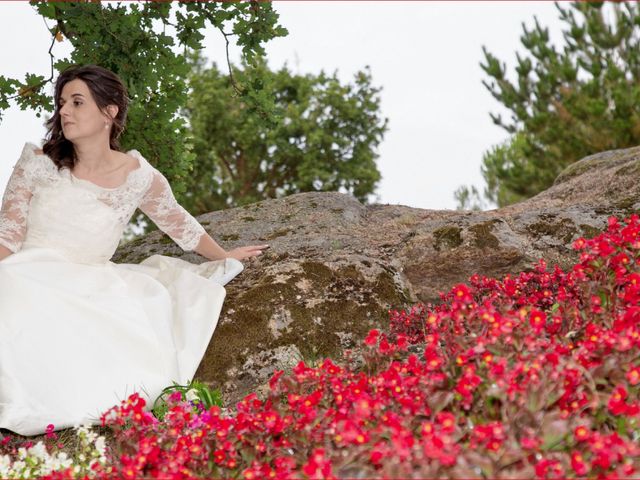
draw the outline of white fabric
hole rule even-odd
[[[140,166],[129,174],[124,184],[116,188],[105,188],[75,177],[65,168],[59,171],[48,156],[34,153],[38,146],[27,141],[7,185],[0,210],[0,243],[15,252],[0,262],[0,427],[24,435],[42,434],[51,422],[57,430],[84,423],[98,424],[100,414],[135,391],[140,393],[151,403],[164,387],[192,379],[216,327],[226,292],[223,286],[244,269],[242,263],[234,259],[207,262],[197,265],[167,256],[153,255],[139,264],[116,264],[110,261],[126,225],[138,206],[184,250],[194,250],[205,230],[197,221],[176,202],[166,178],[133,149],[127,153],[139,160]]]

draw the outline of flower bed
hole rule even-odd
[[[623,223],[611,216],[607,232],[591,240],[578,239],[573,246],[582,253],[579,262],[567,273],[556,266],[549,271],[542,260],[534,270],[498,280],[476,275],[442,295],[441,305],[417,305],[406,311],[391,311],[388,331],[372,330],[364,341],[364,367],[357,369],[347,360],[340,365],[328,358],[315,367],[302,362],[290,373],[276,372],[270,381],[271,393],[262,401],[252,394],[239,403],[232,415],[223,414],[219,407],[201,408],[178,391],[170,396],[162,421],[146,411],[144,401],[135,394],[103,415],[103,423],[115,435],[106,450],[104,462],[95,461],[87,476],[180,478],[187,477],[260,478],[503,477],[640,477],[639,417],[640,361],[640,222],[634,214]],[[48,478],[70,478],[79,474],[64,464]]]

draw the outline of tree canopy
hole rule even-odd
[[[0,116],[13,100],[22,109],[34,109],[37,116],[53,110],[53,100],[44,87],[55,81],[54,73],[74,64],[96,64],[116,72],[125,81],[131,101],[125,132],[121,140],[123,148],[136,148],[169,179],[179,200],[186,189],[186,180],[195,157],[189,140],[187,123],[178,113],[186,102],[188,93],[187,78],[191,67],[185,59],[185,53],[190,49],[201,50],[205,27],[212,25],[228,39],[232,37],[241,49],[246,62],[251,64],[264,53],[263,45],[272,38],[286,35],[288,31],[278,24],[278,17],[270,2],[127,2],[115,4],[93,0],[88,2],[42,2],[31,0],[31,4],[45,20],[50,21],[51,43],[49,50],[51,61],[50,77],[27,73],[23,81],[0,76]],[[251,77],[245,83],[235,82],[235,93],[262,115],[255,121],[272,121],[274,107],[271,96],[261,88],[259,79]],[[73,44],[73,52],[69,58],[55,59],[51,47],[65,38]],[[164,33],[167,27],[175,28],[175,36]],[[176,53],[173,48],[184,50]]]
[[[192,89],[184,112],[190,123],[196,157],[193,173],[187,181],[188,187],[185,203],[192,212],[199,213],[307,191],[341,191],[350,193],[363,202],[374,190],[381,177],[375,162],[377,155],[376,148],[382,140],[388,121],[380,115],[379,89],[371,85],[371,75],[368,68],[356,73],[352,83],[341,83],[335,74],[294,74],[285,66],[276,71],[271,71],[263,60],[233,70],[233,77],[247,83],[247,76],[260,79],[262,88],[272,94],[278,121],[273,124],[261,121],[260,114],[243,100],[234,98],[231,78],[216,67],[205,68],[202,58],[195,57],[189,82]]]

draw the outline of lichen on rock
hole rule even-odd
[[[388,310],[406,308],[418,301],[435,304],[443,293],[476,273],[498,278],[532,268],[540,257],[564,268],[576,261],[577,254],[570,245],[578,236],[593,237],[606,227],[609,215],[626,215],[640,209],[640,147],[590,156],[566,169],[551,188],[530,199],[500,209],[483,212],[425,210],[398,205],[363,205],[350,195],[334,192],[308,192],[206,214],[197,218],[224,249],[268,241],[272,248],[259,257],[245,261],[245,271],[226,286],[227,294],[216,330],[195,377],[222,391],[227,406],[260,387],[276,369],[289,369],[301,360],[310,361],[329,357],[339,362],[346,348],[356,353],[369,329],[388,325]],[[153,254],[176,256],[195,263],[207,260],[192,252],[185,253],[158,230],[121,246],[114,257],[115,262],[136,263]]]

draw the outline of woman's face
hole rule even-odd
[[[91,94],[89,89],[84,81],[80,79],[75,79],[66,83],[61,91],[59,112],[61,119],[61,125],[65,138],[71,141],[92,137],[109,136],[112,122],[110,118],[100,111]],[[108,129],[104,126],[108,123]]]

